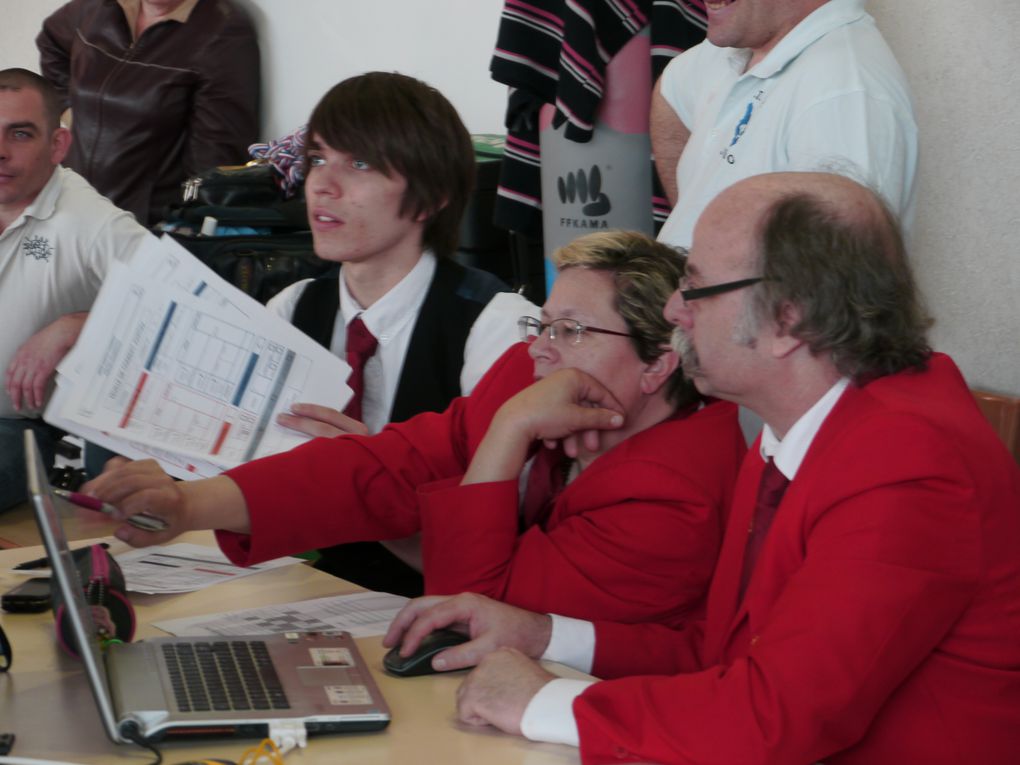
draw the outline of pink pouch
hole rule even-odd
[[[73,551],[72,555],[85,592],[85,598],[91,609],[93,621],[100,641],[130,642],[135,632],[135,617],[132,605],[126,595],[125,580],[119,565],[107,551],[98,544]],[[59,588],[54,587],[54,610],[58,642],[64,650],[72,656],[79,657],[79,652],[67,619],[66,605],[60,596]]]

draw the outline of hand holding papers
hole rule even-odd
[[[309,438],[275,424],[276,416],[297,400],[342,409],[351,392],[343,383],[350,371],[344,362],[211,271],[167,236],[140,250],[130,263],[110,271],[77,344],[58,368],[58,387],[44,416],[47,421],[130,457],[152,456],[171,474],[183,478],[211,475],[254,458],[290,449]]]

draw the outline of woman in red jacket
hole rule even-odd
[[[290,452],[248,463],[213,479],[183,484],[171,483],[152,462],[114,467],[84,488],[130,514],[144,511],[167,519],[171,529],[154,535],[125,525],[117,533],[131,544],[154,544],[188,529],[218,528],[220,545],[234,561],[246,564],[328,543],[401,537],[422,531],[426,590],[433,593],[474,590],[532,610],[551,610],[577,617],[678,624],[699,608],[716,560],[724,513],[744,446],[733,405],[703,402],[681,375],[662,310],[683,269],[676,252],[639,234],[615,232],[585,236],[556,253],[560,272],[540,317],[521,318],[522,335],[531,342],[510,348],[468,397],[456,399],[444,413],[425,413],[373,435],[318,439]],[[562,459],[542,444],[566,439]]]

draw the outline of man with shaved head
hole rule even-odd
[[[666,308],[685,369],[702,393],[740,403],[766,422],[741,469],[704,619],[677,631],[657,626],[582,622],[519,611],[471,595],[414,601],[397,617],[385,641],[409,651],[432,628],[459,623],[474,639],[439,656],[437,665],[447,669],[481,662],[457,694],[461,719],[544,740],[579,744],[582,762],[749,763],[853,765],[1014,764],[1020,740],[1020,470],[977,408],[963,378],[949,357],[931,350],[925,337],[928,323],[894,218],[873,192],[836,175],[791,173],[758,176],[733,185],[708,206],[696,226],[686,276]],[[526,656],[564,661],[610,681],[592,683],[554,678]]]
[[[914,179],[917,162],[917,131],[907,80],[871,16],[865,10],[865,0],[711,0],[707,3],[707,40],[676,57],[662,74],[653,94],[650,129],[657,170],[673,209],[658,236],[663,242],[688,247],[697,217],[719,192],[741,179],[768,172],[823,168],[866,182],[880,193],[908,230],[914,215]]]
[[[47,466],[53,465],[56,443],[63,434],[40,419],[57,366],[76,341],[106,273],[116,260],[128,260],[150,234],[125,212],[97,193],[81,176],[60,166],[71,142],[70,133],[59,123],[59,99],[52,84],[33,72],[18,68],[0,70],[0,328],[0,369],[3,375],[3,390],[0,394],[0,513],[17,505],[26,499],[23,430],[33,430]]]

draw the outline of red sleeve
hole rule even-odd
[[[532,366],[525,345],[515,345],[496,362],[469,397],[456,399],[444,413],[424,413],[404,422],[387,426],[381,433],[371,436],[342,436],[331,439],[317,439],[288,452],[246,463],[225,473],[239,486],[246,500],[251,526],[250,536],[219,532],[219,544],[235,563],[246,565],[275,557],[346,542],[402,538],[416,533],[420,527],[417,492],[419,485],[462,474],[497,408],[530,381]]]
[[[704,622],[703,618],[694,618],[677,627],[655,624],[624,624],[617,622],[595,621],[595,650],[591,673],[599,678],[608,679],[648,674],[665,675],[699,671],[703,665],[700,653]]]
[[[426,588],[431,593],[474,591],[531,610],[587,619],[678,624],[700,609],[718,552],[724,508],[743,450],[733,417],[732,434],[725,426],[728,420],[711,414],[680,421],[667,421],[629,439],[595,461],[561,495],[547,524],[518,533],[518,490],[516,481],[460,486],[451,481],[423,490],[421,504]],[[695,450],[701,454],[697,459],[687,459]],[[709,433],[718,424],[721,433]]]
[[[374,436],[341,436],[330,439],[320,438],[287,452],[246,463],[226,473],[244,493],[251,525],[251,535],[221,533],[218,539],[225,552],[239,565],[248,565],[266,559],[345,542],[402,538],[419,531],[416,490],[419,484],[464,471],[465,463],[462,422],[465,399],[457,399],[445,413],[426,413],[387,428]]]

